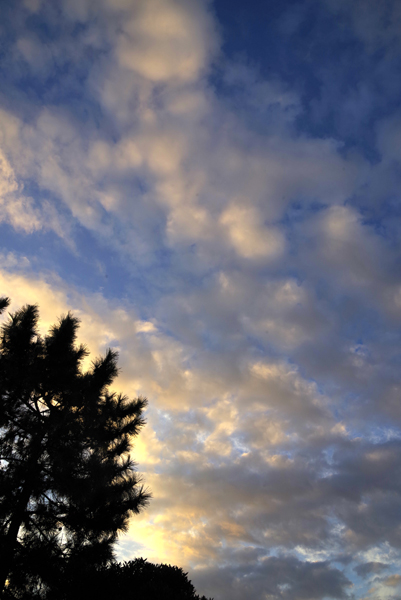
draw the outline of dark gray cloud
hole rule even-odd
[[[281,599],[286,600],[315,600],[327,597],[340,600],[350,597],[349,592],[352,583],[337,569],[333,568],[326,562],[305,563],[293,557],[276,556],[272,557],[261,557],[257,563],[253,563],[251,570],[244,563],[213,570],[206,575],[194,573],[194,579],[202,589],[211,590],[217,589],[218,597],[222,600],[245,598],[250,593],[256,598],[265,598],[271,600]],[[235,555],[230,559],[235,563]]]
[[[353,568],[358,575],[363,576],[379,573],[388,568],[388,565],[378,562],[369,562],[367,563],[363,563],[358,565]]]

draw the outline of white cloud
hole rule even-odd
[[[251,207],[248,208],[234,205],[225,210],[221,217],[221,221],[222,225],[227,227],[230,240],[235,249],[240,256],[247,258],[262,258],[269,260],[278,256],[283,253],[285,241],[282,234],[277,229],[265,227],[255,208]]]
[[[6,157],[2,154],[0,157],[0,194],[2,198],[6,195],[10,193],[16,192],[18,189],[18,185],[15,178],[15,175]]]
[[[0,221],[4,221],[12,225],[15,229],[28,233],[42,228],[42,216],[39,211],[35,208],[33,199],[23,195],[22,186],[18,185],[14,172],[9,162],[5,156],[0,153]]]
[[[138,1],[134,6],[130,18],[124,23],[122,32],[118,40],[116,51],[119,63],[124,68],[135,71],[145,78],[155,82],[165,82],[172,79],[188,81],[194,80],[207,65],[210,53],[216,43],[212,20],[206,12],[202,3],[196,0],[185,2],[178,0],[167,2],[163,0]]]

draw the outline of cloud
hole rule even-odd
[[[384,585],[391,587],[397,587],[401,585],[401,576],[397,574],[395,574],[387,577],[383,580]]]
[[[379,573],[389,567],[388,565],[378,562],[369,562],[358,565],[353,568],[358,575],[363,576],[371,574]]]
[[[171,2],[164,2],[160,0],[152,0],[148,2],[141,1],[135,4],[129,17],[123,26],[123,30],[118,39],[116,52],[119,64],[124,68],[135,71],[145,78],[155,82],[164,82],[173,79],[187,81],[193,81],[206,66],[209,53],[213,48],[215,41],[213,22],[200,2],[194,1],[189,4],[178,0]]]
[[[222,225],[227,227],[230,240],[238,254],[246,258],[262,258],[268,260],[281,254],[284,246],[284,240],[282,234],[272,228],[268,229],[260,225],[260,218],[254,209],[245,207],[231,206],[221,215],[221,221]]]
[[[42,0],[24,0],[24,6],[30,11],[33,13],[35,13],[39,10]]]
[[[335,13],[342,13],[352,20],[355,32],[364,43],[367,50],[373,52],[379,48],[391,48],[395,45],[399,45],[400,37],[401,12],[398,3],[393,0],[387,0],[382,3],[377,3],[371,0],[366,3],[359,0],[351,6],[344,1],[324,0],[324,2],[331,11]]]
[[[18,185],[15,179],[14,173],[9,163],[3,154],[0,158],[0,169],[1,167],[0,176],[1,176],[0,183],[0,192],[2,196],[9,194],[18,190]]]
[[[24,61],[28,63],[33,72],[43,72],[47,71],[49,61],[52,59],[50,50],[33,37],[23,37],[17,40],[16,47],[17,50],[21,55]]]
[[[326,562],[306,563],[290,557],[261,557],[251,572],[246,572],[241,564],[231,567],[226,567],[220,570],[215,569],[210,574],[194,573],[194,580],[199,587],[206,589],[206,593],[216,589],[223,600],[230,598],[237,599],[244,598],[249,593],[270,599],[278,598],[299,600],[329,597],[341,599],[349,597],[347,592],[351,585],[349,581],[339,570],[330,568]],[[205,579],[209,576],[210,580]]]
[[[396,113],[372,125],[380,156],[374,161],[348,142],[309,126],[305,94],[245,60],[227,56],[212,4],[196,0],[65,2],[56,11],[51,3],[28,1],[10,24],[12,52],[2,73],[11,101],[0,95],[0,218],[11,247],[2,249],[0,286],[13,300],[12,310],[28,302],[39,302],[44,330],[70,308],[82,319],[80,338],[96,356],[110,345],[120,351],[119,389],[132,396],[149,396],[148,424],[137,442],[135,456],[154,497],[146,513],[134,520],[128,536],[120,541],[121,554],[128,559],[137,554],[186,566],[201,592],[224,598],[315,599],[357,597],[349,581],[373,578],[400,563],[400,495],[398,469],[400,454],[399,358],[401,289],[397,202],[399,182],[399,117]],[[346,111],[359,127],[375,102],[362,84],[349,95]],[[322,100],[334,111],[338,83],[330,68],[331,86],[321,88]],[[289,19],[281,34],[295,36],[307,17]],[[375,36],[368,22],[363,32],[373,45],[387,43],[381,31]],[[85,276],[72,263],[71,254],[88,265]],[[393,588],[396,582],[391,569],[381,588]],[[43,31],[31,30],[34,18],[43,23]],[[329,10],[357,11],[340,3]],[[382,5],[368,15],[382,14]]]
[[[27,234],[38,229],[42,228],[41,217],[40,213],[35,207],[33,199],[29,197],[24,197],[21,187],[17,183],[13,169],[4,154],[0,154],[0,221],[4,221],[10,224],[17,230],[21,230]]]

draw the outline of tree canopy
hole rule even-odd
[[[71,577],[65,590],[65,598],[69,600],[87,600],[92,597],[98,600],[149,600],[207,600],[205,596],[200,597],[184,571],[180,567],[163,564],[152,564],[141,557],[131,561],[120,563],[115,562],[105,566],[99,567],[82,564]],[[45,600],[61,600],[58,595],[49,595]]]
[[[79,321],[68,312],[44,337],[38,334],[38,306],[27,305],[10,316],[1,328],[0,339],[0,555],[0,584],[4,597],[22,597],[17,590],[24,590],[28,597],[44,595],[47,590],[62,599],[68,575],[78,564],[108,565],[113,557],[113,546],[119,533],[126,531],[130,516],[144,508],[150,497],[141,483],[130,455],[133,440],[144,424],[142,414],[147,402],[144,398],[129,399],[124,395],[110,392],[109,388],[118,373],[116,352],[108,350],[105,357],[95,359],[87,371],[82,371],[82,361],[88,354],[86,348],[76,342]],[[0,306],[1,313],[10,305],[8,298],[1,298]]]

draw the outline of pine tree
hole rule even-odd
[[[149,495],[141,484],[130,455],[133,439],[144,424],[142,416],[147,401],[142,398],[131,400],[122,395],[109,392],[109,387],[117,375],[117,354],[110,349],[103,358],[97,358],[87,372],[82,372],[81,363],[88,353],[84,346],[76,346],[76,334],[80,322],[69,313],[42,338],[38,333],[38,307],[29,305],[12,315],[2,327],[0,337],[0,587],[5,597],[15,591],[14,597],[24,597],[22,591],[31,597],[43,595],[46,590],[60,588],[59,598],[63,597],[62,589],[74,564],[106,565],[113,557],[113,546],[119,533],[126,531],[130,516],[139,511],[148,503]],[[8,299],[0,300],[0,312],[9,305]]]

